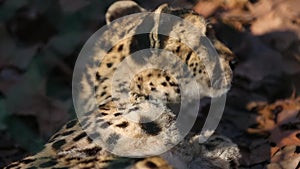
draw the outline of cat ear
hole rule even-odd
[[[122,1],[118,1],[112,4],[108,9],[106,13],[106,23],[108,24],[114,20],[124,16],[145,11],[145,9],[141,7],[136,3],[133,1],[126,0]]]

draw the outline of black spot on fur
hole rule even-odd
[[[108,115],[108,113],[102,112],[101,111],[101,115],[104,116]]]
[[[71,134],[76,130],[70,130],[72,131],[67,131],[61,134],[62,136],[66,136]]]
[[[169,86],[177,86],[176,83],[172,82],[168,83],[171,85]]]
[[[105,99],[105,100],[110,98],[112,96],[107,96]]]
[[[122,43],[118,48],[118,52],[121,52],[123,49],[124,45]]]
[[[98,82],[101,78],[101,76],[98,71],[96,74],[96,79]]]
[[[176,49],[176,53],[178,53],[179,52],[181,47],[179,45]]]
[[[39,165],[39,167],[44,168],[51,167],[57,164],[57,161],[53,159],[52,160],[45,162]]]
[[[77,120],[73,120],[69,122],[68,122],[66,126],[67,129],[71,128],[75,126],[77,122]]]
[[[125,121],[120,124],[115,125],[120,128],[126,128],[128,126],[128,122]]]
[[[121,99],[119,98],[112,98],[112,101],[119,101]]]
[[[163,85],[165,88],[167,85],[167,83],[166,82],[162,82],[161,85]]]
[[[104,116],[103,115],[99,113],[99,114],[96,115],[96,118],[100,118]]]
[[[104,129],[111,125],[113,123],[109,122],[106,122],[102,124],[101,123],[100,128]]]
[[[140,91],[141,89],[141,85],[138,84],[137,86]]]
[[[100,134],[96,132],[95,132],[89,135],[91,136],[89,137],[96,138],[100,137]]]
[[[102,83],[107,80],[109,79],[106,77],[103,78],[98,82]]]
[[[100,150],[101,152],[101,148],[99,147],[93,147],[95,148],[86,149],[85,148],[82,152],[86,154],[88,156],[95,156]]]
[[[97,123],[103,122],[105,120],[101,119],[97,119],[96,122]]]
[[[89,137],[87,137],[87,139],[88,143],[92,143],[94,141]]]
[[[114,133],[115,134],[111,134],[106,141],[107,144],[111,145],[115,145],[117,142],[118,139],[119,141],[120,137],[118,134]]]
[[[150,122],[145,123],[142,121],[150,121],[148,118],[148,120],[144,118],[142,118],[140,122],[140,125],[142,129],[146,133],[153,136],[158,135],[161,131],[161,129],[158,124],[152,121]]]
[[[61,149],[59,148],[66,143],[65,139],[61,139],[63,140],[59,140],[53,143],[52,146],[53,149],[57,150]]]
[[[186,57],[186,62],[187,64],[192,54],[192,51],[190,51]]]
[[[123,61],[125,58],[125,56],[121,56],[120,61]]]
[[[152,169],[157,168],[159,167],[154,163],[150,161],[147,161],[145,164],[146,166]]]
[[[171,79],[169,78],[171,77],[167,76],[164,78],[168,81]]]
[[[105,95],[106,93],[107,92],[103,91],[100,96],[101,96],[101,97]]]
[[[122,115],[122,113],[115,113],[114,116],[116,117]]]
[[[78,141],[83,138],[87,136],[88,135],[84,132],[83,132],[80,134],[74,138],[73,137],[73,141]]]
[[[113,64],[114,63],[108,63],[105,65],[109,68],[111,68]]]
[[[86,159],[83,161],[81,161],[81,163],[86,164],[91,163],[96,161],[96,159],[94,158],[90,159]],[[86,168],[87,169],[87,167],[84,168]],[[90,168],[89,166],[88,169],[89,167]]]
[[[107,160],[103,160],[100,162],[105,163],[111,163],[112,161],[113,160],[105,159]],[[123,167],[124,167],[124,166],[123,165]]]
[[[111,110],[104,105],[102,104],[97,107],[101,110]]]
[[[21,163],[28,164],[35,161],[37,159],[24,159],[19,162]]]

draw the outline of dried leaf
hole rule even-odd
[[[252,23],[251,28],[252,33],[256,35],[260,35],[271,32],[281,32],[286,31],[284,32],[291,31],[297,33],[298,37],[300,35],[299,23],[296,22],[300,19],[300,13],[299,9],[300,1],[290,0],[262,0],[252,6],[248,6],[251,12],[257,19]],[[287,38],[291,38],[293,37],[289,37]],[[281,44],[284,45],[286,44]]]
[[[256,128],[247,130],[251,133],[262,134],[268,133],[269,137],[268,139],[272,147],[271,150],[271,156],[281,148],[285,146],[294,145],[300,145],[300,112],[299,114],[300,108],[300,97],[296,98],[292,98],[284,100],[280,100],[274,103],[269,105],[265,104],[262,107],[262,103],[252,103],[248,105],[248,109],[252,109],[256,106],[258,110],[259,115],[257,118],[258,125]]]
[[[272,158],[271,161],[272,162],[265,167],[268,169],[298,169],[300,166],[300,146],[298,145],[292,145],[284,147],[277,152],[275,154]]]

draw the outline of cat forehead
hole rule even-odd
[[[156,8],[151,12],[147,12],[150,14],[146,17],[142,17],[144,16],[142,14],[141,17],[128,17],[125,19],[130,20],[137,25],[139,25],[139,20],[148,19],[150,22],[150,18],[154,20],[154,26],[161,25],[162,22],[169,22],[167,23],[182,21],[188,22],[192,25],[198,27],[196,28],[200,29],[202,34],[205,34],[206,30],[206,25],[207,25],[204,18],[195,12],[191,9],[173,8],[171,7],[167,4],[162,4]],[[118,1],[114,3],[108,8],[108,9],[106,13],[106,20],[107,24],[109,24],[113,21],[119,18],[127,16],[131,14],[143,13],[147,11],[143,8],[134,2],[132,1]],[[178,18],[174,20],[174,18]],[[122,26],[126,26],[125,24]]]

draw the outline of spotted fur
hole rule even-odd
[[[145,11],[145,10],[132,1],[122,1],[114,4],[109,8],[106,17],[108,23],[113,31],[104,33],[105,43],[96,43],[90,55],[92,62],[87,64],[78,84],[81,91],[77,99],[79,114],[80,118],[69,122],[58,132],[52,136],[42,151],[35,155],[11,164],[5,168],[110,168],[153,169],[190,168],[194,169],[201,168],[207,169],[212,168],[237,168],[239,155],[237,146],[224,137],[211,137],[207,143],[201,144],[197,142],[197,135],[191,133],[184,139],[176,123],[177,114],[168,104],[179,104],[183,95],[189,95],[193,100],[193,92],[185,93],[181,87],[188,83],[191,78],[196,80],[201,97],[206,96],[217,97],[227,92],[230,86],[232,75],[229,63],[232,54],[229,49],[213,38],[213,42],[221,56],[213,56],[219,62],[215,63],[207,56],[211,52],[205,47],[209,42],[205,39],[206,25],[204,19],[190,10],[176,9],[169,8],[166,4],[159,6],[154,12],[158,14],[165,13],[175,15],[191,22],[200,30],[200,34],[194,34],[187,29],[178,22],[170,22],[150,13],[143,14],[151,21],[152,26],[148,27],[148,23],[133,16],[130,20],[126,19],[121,20],[119,24],[114,24],[113,20],[120,18],[124,12],[128,14]],[[164,49],[164,56],[168,56],[167,59],[159,59],[162,53],[150,52],[134,55],[134,53],[147,48],[156,49]],[[167,63],[172,66],[163,69],[151,66],[136,72],[139,68],[146,67],[148,63],[163,65]],[[117,156],[110,152],[126,155],[136,156],[142,155],[151,156],[146,158],[128,158]],[[165,24],[171,30],[165,30],[169,36],[164,36],[157,34],[159,29],[163,29]],[[173,147],[171,150],[161,155],[156,155],[163,151],[163,145]],[[145,29],[150,33],[130,36],[140,29]],[[194,39],[188,46],[182,41],[185,37]],[[216,76],[214,70],[218,68],[221,70],[221,76]],[[129,79],[125,78],[126,73],[135,73]],[[113,40],[119,39],[123,39],[116,44],[112,44]],[[123,25],[128,25],[123,29],[118,29]],[[103,49],[111,46],[107,52]],[[184,141],[175,146],[182,139]],[[196,90],[191,88],[187,91]]]

